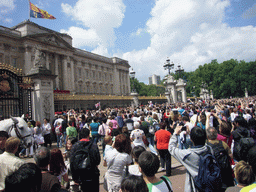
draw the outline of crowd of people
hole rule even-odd
[[[99,191],[99,178],[100,174],[99,165],[101,161],[107,168],[104,178],[104,190],[111,192],[120,191],[124,192],[147,191],[174,191],[171,181],[172,169],[172,156],[186,168],[185,191],[249,191],[256,190],[255,178],[256,170],[256,110],[256,96],[248,98],[239,98],[202,101],[172,104],[149,104],[144,106],[120,108],[110,108],[94,110],[71,110],[56,114],[52,122],[45,118],[43,122],[27,120],[34,142],[29,148],[20,149],[20,139],[8,136],[6,132],[0,130],[0,191],[12,191],[22,189],[26,191]],[[36,163],[26,163],[23,158],[33,158]],[[208,171],[211,176],[207,180],[201,176]],[[159,177],[155,174],[160,171],[164,172],[165,176]],[[51,146],[54,141],[57,141],[57,148]]]

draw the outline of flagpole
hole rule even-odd
[[[28,19],[30,22],[30,0],[28,0],[29,4],[29,19]]]

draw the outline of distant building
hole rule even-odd
[[[153,85],[159,85],[161,80],[160,81],[160,76],[158,75],[153,74],[153,75],[149,77],[149,85],[155,84]]]

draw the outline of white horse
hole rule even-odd
[[[7,132],[9,136],[18,137],[22,142],[22,144],[24,144],[26,148],[31,146],[32,142],[32,139],[30,131],[26,122],[24,119],[24,115],[21,116],[23,117],[12,117],[9,119],[7,119],[0,121],[0,131],[5,131]]]

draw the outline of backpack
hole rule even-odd
[[[162,176],[160,178],[164,181],[169,191],[169,192],[173,192],[173,189],[172,191],[171,187],[168,182],[166,178]]]
[[[156,120],[154,123],[153,121],[153,126],[156,131],[160,130],[160,125]]]
[[[246,159],[249,150],[255,145],[254,139],[251,136],[250,138],[250,133],[248,129],[247,132],[248,133],[247,137],[242,136],[238,131],[237,134],[241,137],[238,143],[237,142],[236,150],[238,153],[239,158],[240,160],[244,160],[247,161],[247,157]]]
[[[216,160],[221,170],[222,182],[222,188],[226,189],[227,187],[234,186],[233,171],[230,164],[230,160],[231,160],[226,150],[224,149],[222,141],[220,141],[216,144],[214,144],[207,142],[208,145],[212,147],[214,154]]]
[[[153,135],[155,134],[156,130],[154,126],[150,125],[149,128],[149,133]]]
[[[60,135],[61,131],[61,127],[59,126],[58,125],[55,129],[55,133],[58,135]]]
[[[159,129],[156,128],[158,123],[159,126],[159,124],[156,120],[152,119],[150,119],[149,133],[153,135],[155,134],[155,132]],[[159,128],[160,130],[160,125]]]
[[[211,192],[220,190],[222,185],[221,170],[214,156],[215,155],[212,155],[209,148],[211,147],[207,146],[208,150],[207,151],[200,154],[196,153],[199,157],[199,166],[198,175],[194,177],[194,183],[197,190],[201,192]]]
[[[80,179],[77,180],[81,181],[91,179],[91,174],[93,170],[90,154],[90,150],[93,143],[94,142],[90,142],[88,145],[87,142],[81,142],[81,147],[75,151],[74,156],[73,154],[70,160],[71,164],[71,168],[72,176],[75,175]]]

